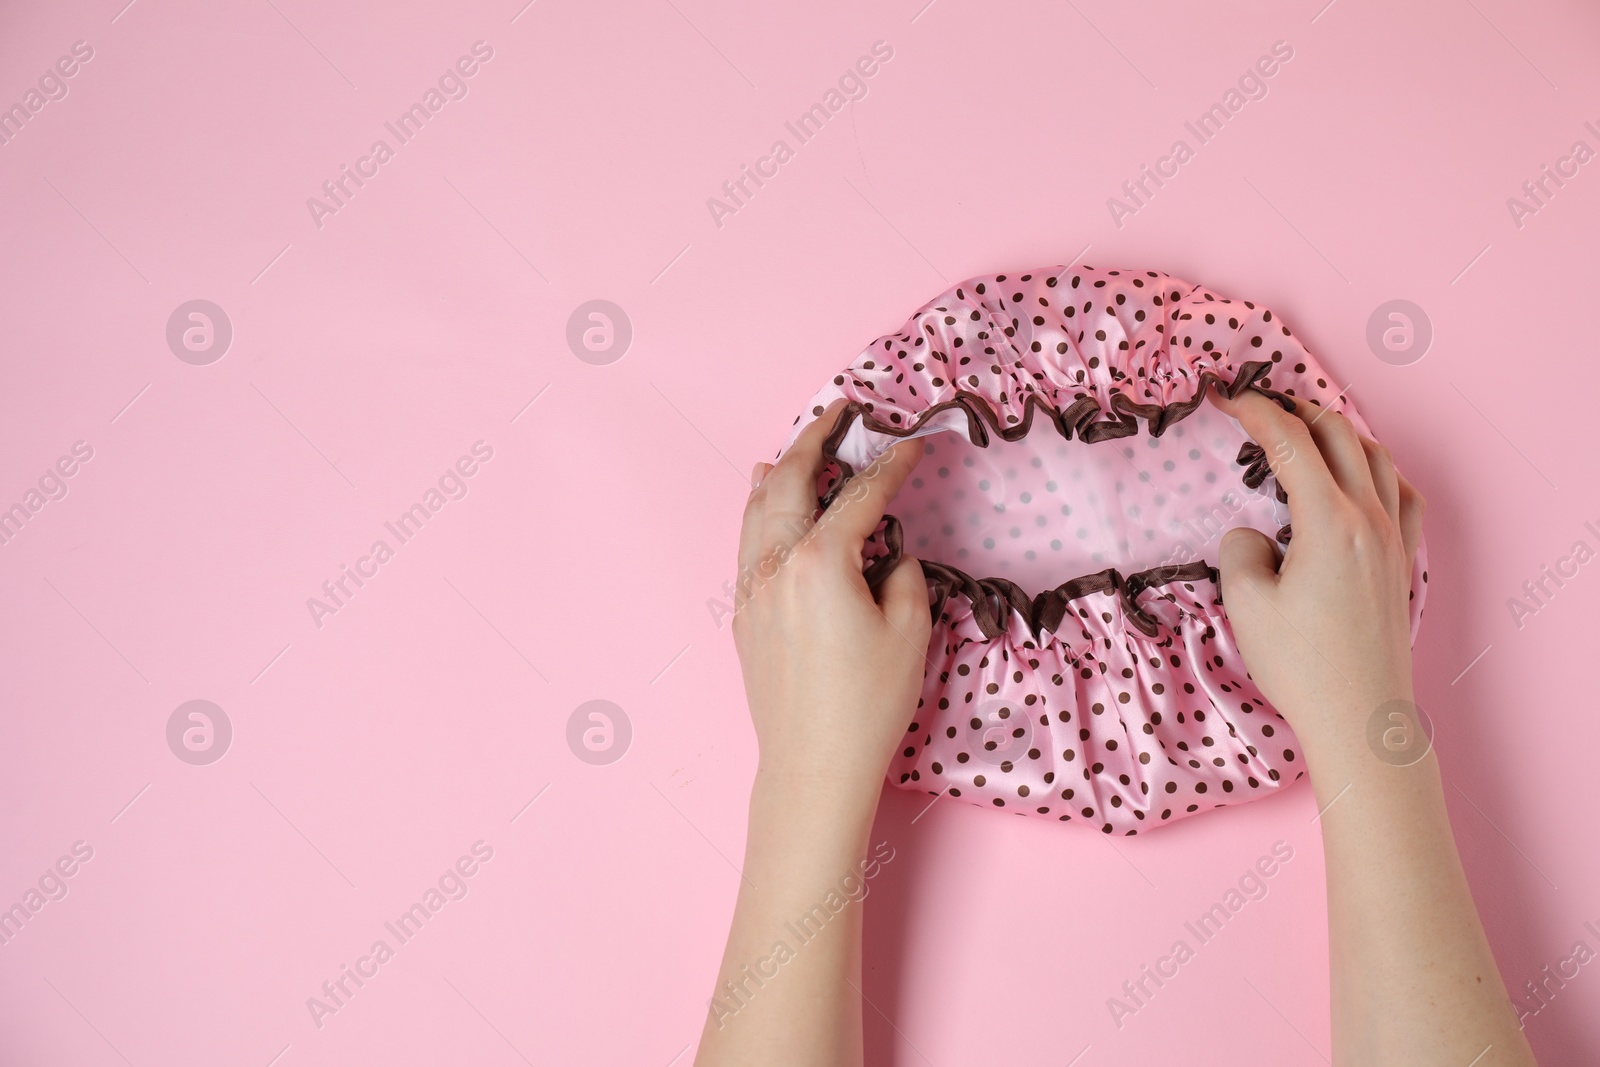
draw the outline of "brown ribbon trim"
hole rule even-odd
[[[1075,600],[1097,593],[1118,592],[1125,616],[1146,636],[1155,637],[1160,623],[1140,606],[1137,599],[1145,590],[1173,582],[1218,581],[1217,571],[1204,561],[1150,569],[1125,576],[1113,568],[1075,578],[1030,599],[1018,584],[1002,578],[975,579],[958,568],[924,559],[920,565],[934,592],[931,611],[936,619],[952,595],[960,594],[971,603],[974,620],[986,637],[992,639],[1006,632],[1005,607],[1024,618],[1036,640],[1044,631],[1057,632]],[[894,539],[899,540],[899,523],[890,516],[885,519],[895,527]],[[873,564],[878,566],[890,557],[882,557]]]
[[[925,408],[908,427],[882,422],[861,403],[852,401],[843,408],[823,445],[823,458],[836,461],[836,451],[856,419],[871,432],[902,438],[911,437],[934,416],[959,407],[967,416],[969,440],[978,447],[989,447],[991,431],[1005,441],[1017,442],[1029,434],[1036,411],[1041,411],[1066,440],[1075,437],[1088,443],[1137,435],[1139,427],[1136,417],[1147,419],[1151,436],[1159,437],[1173,425],[1192,414],[1203,403],[1206,390],[1216,384],[1231,400],[1249,387],[1269,397],[1292,413],[1296,402],[1287,395],[1254,384],[1272,368],[1271,361],[1251,361],[1241,365],[1231,383],[1210,371],[1200,373],[1195,394],[1188,400],[1166,405],[1141,404],[1130,400],[1120,391],[1111,396],[1112,418],[1096,421],[1104,412],[1096,398],[1086,396],[1060,411],[1035,392],[1026,397],[1022,419],[1003,427],[991,402],[981,394],[958,389],[954,398]]]

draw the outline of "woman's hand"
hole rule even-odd
[[[1359,435],[1347,417],[1302,401],[1293,415],[1259,392],[1247,391],[1231,401],[1215,393],[1218,408],[1235,419],[1265,451],[1278,482],[1288,495],[1294,534],[1280,563],[1274,542],[1256,530],[1233,529],[1222,541],[1219,565],[1224,603],[1238,646],[1256,684],[1293,727],[1313,761],[1330,745],[1363,740],[1370,715],[1390,701],[1412,701],[1409,595],[1424,508],[1423,498],[1396,470],[1387,449]]]
[[[902,442],[849,481],[825,513],[815,520],[822,441],[833,426],[842,400],[809,425],[775,467],[758,463],[744,516],[739,555],[739,594],[733,629],[760,751],[760,779],[819,791],[818,797],[874,806],[890,759],[903,739],[920,691],[931,622],[925,581],[917,560],[903,557],[875,599],[862,574],[862,546],[923,453],[920,441]]]

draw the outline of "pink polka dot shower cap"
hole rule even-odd
[[[819,497],[825,507],[849,478],[902,438],[922,438],[925,456],[867,547],[866,579],[875,587],[906,551],[922,560],[934,617],[921,700],[888,778],[896,785],[1023,815],[1087,824],[1108,834],[1133,834],[1208,809],[1266,796],[1305,775],[1298,742],[1246,673],[1230,629],[1214,567],[1221,534],[1236,526],[1250,526],[1288,544],[1288,509],[1262,448],[1204,398],[1212,382],[1232,397],[1251,387],[1287,405],[1300,398],[1341,412],[1370,437],[1366,423],[1284,323],[1269,310],[1154,271],[1098,270],[1086,266],[974,277],[925,304],[897,331],[880,338],[818,393],[792,435],[839,397],[847,401],[827,439]],[[1419,548],[1410,601],[1414,637],[1423,606],[1426,550]]]

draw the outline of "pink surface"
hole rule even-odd
[[[39,90],[38,109],[1,147],[0,504],[30,515],[0,548],[3,615],[0,906],[39,904],[0,948],[4,1064],[688,1063],[733,901],[754,752],[723,610],[749,463],[774,451],[815,384],[938,288],[976,273],[1069,259],[1161,268],[1274,307],[1338,375],[1429,500],[1432,582],[1417,658],[1467,870],[1512,991],[1600,938],[1600,859],[1591,847],[1596,716],[1580,675],[1594,649],[1598,575],[1572,548],[1600,548],[1589,378],[1600,150],[1599,14],[1575,2],[1528,9],[1505,3],[1112,6],[824,5],[482,3],[333,8],[292,0],[8,5],[0,38],[0,106],[18,102],[81,40],[94,54]],[[869,1052],[876,1063],[1322,1063],[1328,1044],[1321,864],[1311,791],[1304,789],[1120,842],[890,791],[877,832],[897,849],[866,903]],[[1526,1024],[1544,1063],[1600,1057],[1600,976],[1583,967]],[[1434,335],[1426,356],[1368,348],[1368,317],[1396,298],[1425,308]],[[185,349],[168,347],[168,319],[193,299],[223,308],[233,333],[221,360]],[[1280,40],[1294,52],[1204,144],[1188,129]],[[803,144],[788,128],[882,40],[893,52]],[[1107,1001],[1185,938],[1195,955],[1144,1007],[1115,1021]],[[1265,858],[1275,874],[1203,945],[1186,929]],[[597,298],[626,309],[632,345],[608,364],[604,320],[569,317]],[[306,1004],[348,964],[371,975],[319,1026]],[[345,167],[368,172],[334,213],[306,207]],[[433,88],[438,110],[404,143],[387,129]],[[740,205],[707,207],[748,166],[770,175]],[[349,566],[369,575],[319,614],[306,605]],[[1177,172],[1134,200],[1121,191],[1148,167]],[[431,917],[403,941],[387,929],[416,903]],[[386,528],[419,503],[429,518],[403,539]]]

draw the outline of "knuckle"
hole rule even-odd
[[[1359,509],[1359,514],[1350,517],[1341,531],[1341,542],[1360,559],[1373,560],[1382,558],[1400,550],[1402,543],[1401,532],[1378,505],[1370,510]]]
[[[770,582],[777,577],[787,563],[788,551],[784,545],[764,554],[753,570],[752,587],[758,586]]]
[[[1413,485],[1406,481],[1402,480],[1401,489],[1401,498],[1402,506],[1413,512],[1420,517],[1427,511],[1427,501],[1423,494]]]
[[[1283,429],[1283,438],[1292,444],[1301,445],[1308,445],[1312,440],[1312,432],[1310,427],[1302,421],[1295,420],[1286,424]]]
[[[824,548],[816,537],[807,537],[798,543],[791,551],[791,560],[798,573],[808,577],[816,575],[826,564],[827,560]]]
[[[1281,437],[1269,454],[1269,466],[1275,473],[1284,465],[1292,461],[1302,449],[1309,449],[1314,447],[1312,436],[1308,427],[1303,423],[1296,420],[1284,428]]]
[[[1358,437],[1353,425],[1347,417],[1338,412],[1329,410],[1326,414],[1321,424],[1326,426],[1328,435],[1347,440]]]

